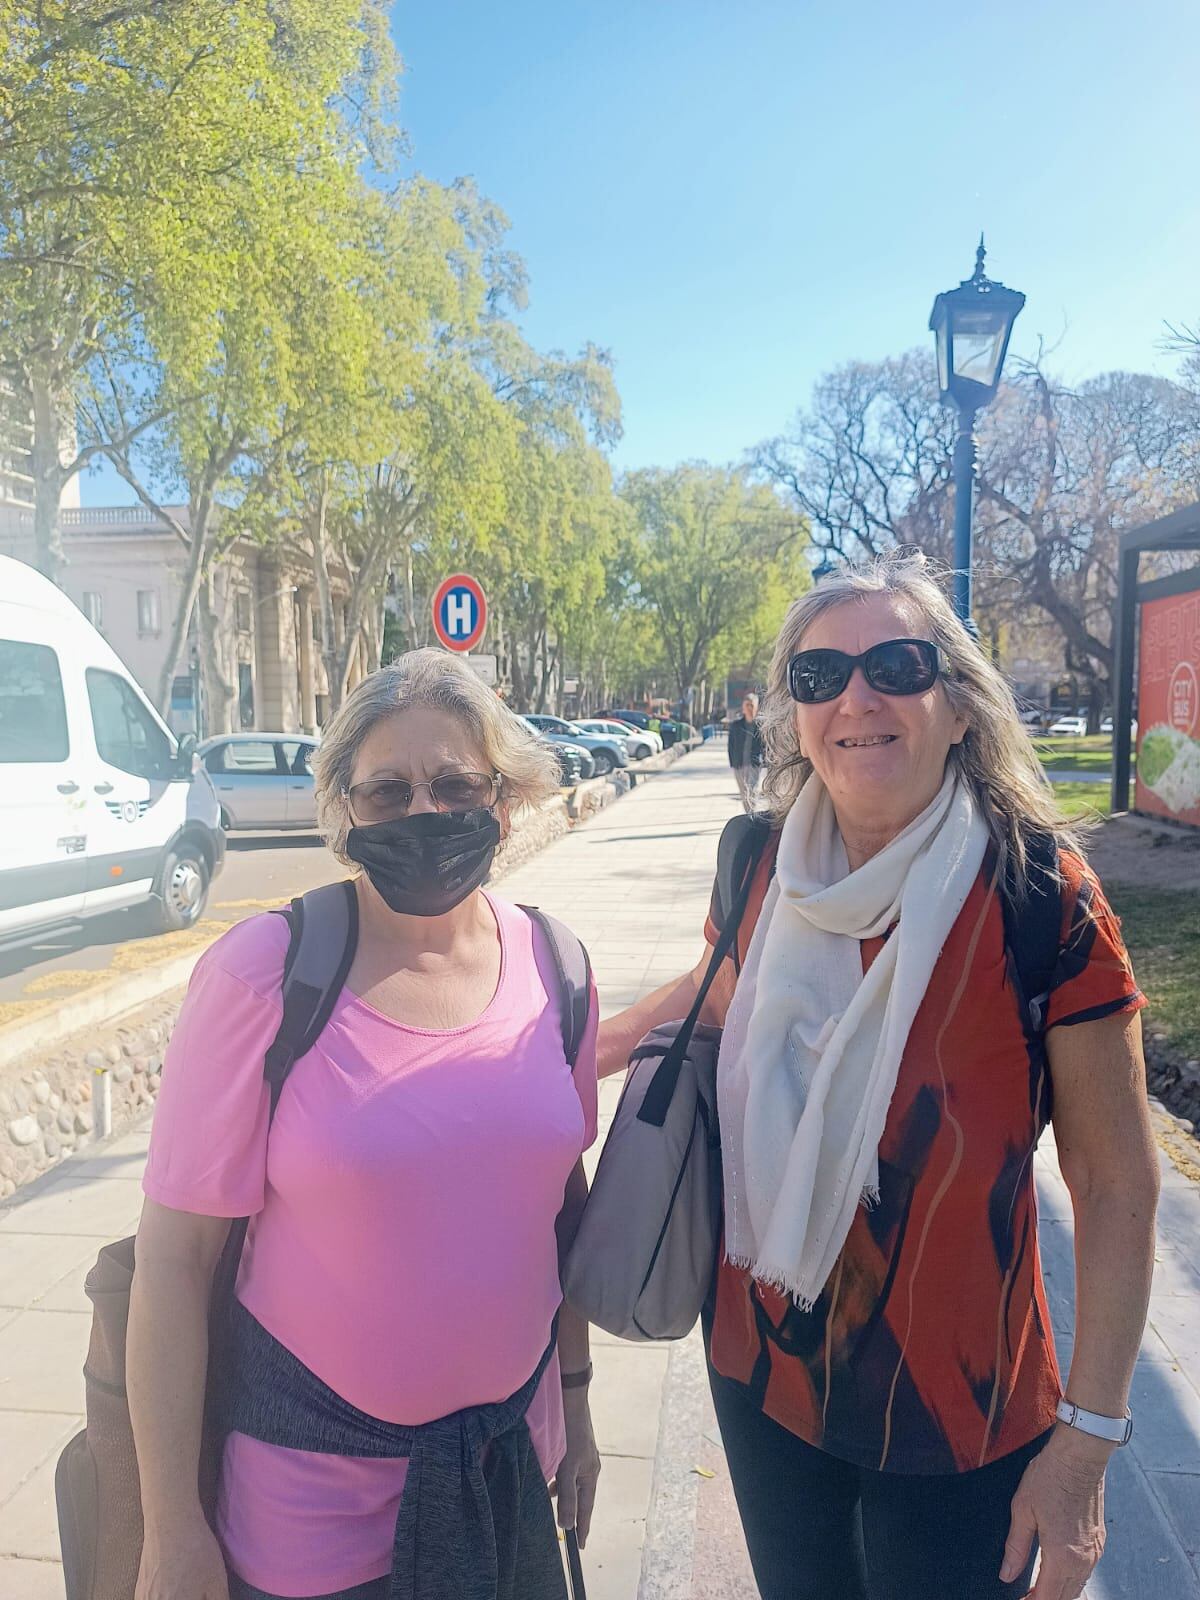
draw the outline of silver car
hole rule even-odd
[[[201,743],[197,750],[216,790],[224,829],[315,830],[317,823],[311,760],[319,741],[311,735],[251,732],[213,737]]]

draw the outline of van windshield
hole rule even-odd
[[[115,673],[89,668],[86,673],[87,687],[98,753],[102,760],[124,772],[150,780],[168,780],[177,775],[173,742],[151,714],[128,682]]]

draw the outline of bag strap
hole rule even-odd
[[[733,819],[725,826],[718,852],[717,899],[723,914],[722,927],[707,970],[688,1016],[678,1030],[653,1077],[638,1112],[638,1120],[659,1127],[663,1126],[695,1028],[711,987],[724,962],[733,950],[758,866],[770,835],[770,828],[764,821],[743,815]],[[727,871],[726,886],[732,886],[725,908],[721,907],[723,862],[722,851],[730,837],[734,841],[726,852]]]
[[[559,920],[535,907],[525,905],[520,908],[543,933],[552,955],[560,1000],[560,1011],[565,1057],[573,1072],[576,1065],[589,1019],[592,978],[592,969],[586,949],[576,935]]]
[[[1011,874],[1007,874],[1002,889],[1006,941],[1012,957],[1015,984],[1022,1009],[1022,1021],[1028,1040],[1040,1043],[1044,1039],[1046,1011],[1061,944],[1062,905],[1057,842],[1052,834],[1038,831],[1028,837],[1026,848],[1025,894],[1018,903]]]
[[[287,909],[279,913],[289,922],[290,938],[283,971],[282,990],[283,1013],[275,1036],[265,1055],[264,1075],[270,1087],[270,1112],[273,1117],[284,1084],[293,1064],[313,1047],[328,1022],[351,968],[358,943],[358,901],[353,881],[347,880],[313,890],[293,900]]]
[[[731,818],[723,830],[719,843],[714,895],[715,906],[722,928],[741,888],[747,851],[751,853],[755,866],[766,845],[770,832],[769,822],[763,816],[743,814]],[[740,962],[735,944],[732,951],[735,969],[740,974]]]

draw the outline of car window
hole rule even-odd
[[[125,678],[111,672],[89,668],[85,675],[98,755],[106,762],[124,772],[146,779],[168,779],[174,775],[174,754],[171,741]]]
[[[65,703],[57,653],[47,645],[0,639],[0,764],[66,761],[69,751]]]
[[[224,753],[224,771],[228,774],[243,774],[278,775],[280,771],[275,744],[269,741],[240,741],[227,744]]]
[[[284,764],[287,772],[295,776],[312,776],[311,762],[316,747],[305,741],[292,740],[283,742],[282,747]]]

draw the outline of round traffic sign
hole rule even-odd
[[[439,640],[447,649],[458,652],[468,652],[482,639],[487,623],[487,604],[483,589],[478,580],[462,573],[445,579],[437,589],[432,602],[433,627]]]

